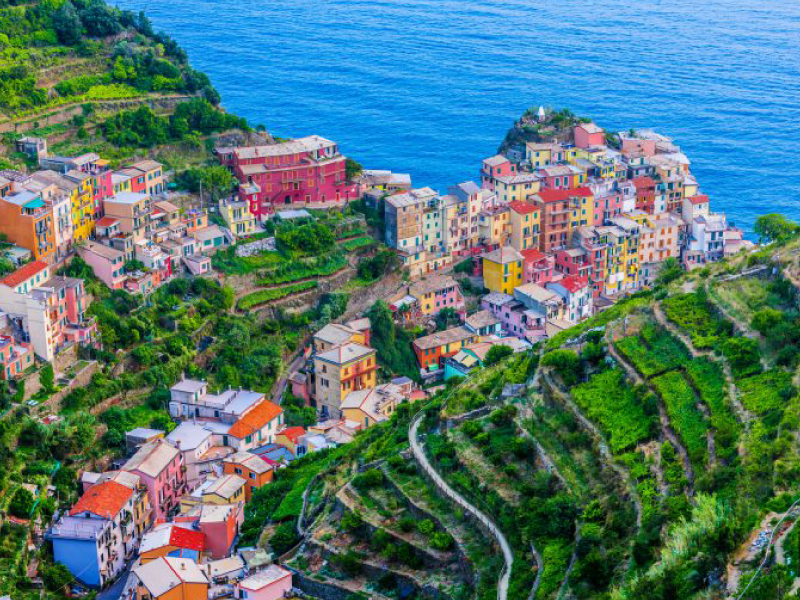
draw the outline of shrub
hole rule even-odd
[[[379,469],[373,468],[355,476],[352,481],[352,485],[362,492],[382,485],[384,481],[384,473]]]
[[[434,532],[435,526],[432,520],[428,519],[424,519],[418,523],[417,528],[420,533],[427,536],[431,535]]]
[[[566,386],[572,386],[578,383],[582,376],[582,371],[580,359],[574,351],[565,349],[559,349],[548,352],[544,355],[541,361],[542,366],[552,367],[561,378]]]
[[[8,509],[10,514],[21,519],[28,519],[33,508],[34,504],[34,499],[32,494],[26,489],[21,487],[17,489],[12,498]]]

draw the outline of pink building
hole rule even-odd
[[[506,177],[516,175],[517,171],[516,165],[512,163],[504,156],[498,154],[492,157],[485,159],[482,164],[481,175],[482,188],[494,190],[494,181],[499,177]]]
[[[568,276],[573,275],[588,277],[592,270],[592,265],[588,262],[586,252],[581,248],[570,248],[556,251],[555,258],[556,270],[560,273]]]
[[[124,267],[126,261],[126,257],[123,251],[92,241],[88,241],[78,247],[78,254],[92,269],[95,275],[110,289],[122,289],[127,278]],[[101,222],[111,218],[105,217]]]
[[[546,338],[546,314],[539,311],[530,309],[522,302],[518,298],[498,292],[493,292],[483,297],[481,301],[481,307],[486,310],[499,320],[504,331],[513,336],[535,343]]]
[[[156,439],[141,446],[139,450],[126,462],[122,469],[139,476],[142,483],[147,487],[150,504],[153,510],[153,520],[166,518],[179,504],[180,497],[187,491],[186,478],[186,468],[183,462],[183,456],[181,452],[162,439]]]
[[[292,141],[266,146],[223,148],[217,150],[221,163],[230,168],[240,182],[239,193],[240,199],[249,203],[250,211],[259,219],[286,205],[303,205],[311,203],[337,203],[358,198],[357,184],[348,181],[346,175],[346,157],[340,154],[336,143],[318,136],[309,136]]]
[[[521,251],[523,258],[523,279],[525,283],[535,283],[541,286],[553,279],[555,272],[555,256],[545,254],[534,248],[525,250]]]
[[[580,148],[587,148],[601,146],[606,146],[604,130],[595,124],[591,122],[577,125],[574,130],[575,145]]]
[[[0,368],[3,370],[0,373],[0,380],[8,380],[13,379],[20,375],[30,366],[34,364],[34,358],[32,348],[29,343],[19,342],[15,341],[12,337],[4,335],[0,335]]]
[[[292,572],[273,564],[249,577],[235,584],[234,598],[241,600],[280,600],[288,596],[292,586]]]
[[[104,207],[103,203],[105,199],[111,197],[114,193],[112,179],[112,170],[106,170],[102,171],[98,170],[93,176],[93,190],[94,216],[95,220],[101,218],[104,213]]]

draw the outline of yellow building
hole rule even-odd
[[[88,239],[94,233],[94,190],[96,183],[94,177],[81,171],[70,170],[63,176],[77,186],[70,193],[73,228],[73,241],[78,242]]]
[[[494,179],[494,188],[499,200],[503,203],[508,203],[518,201],[524,201],[530,196],[538,193],[540,189],[540,178],[537,174],[531,173],[520,173],[515,175],[498,177]]]
[[[523,284],[523,256],[511,246],[505,246],[482,256],[484,286],[492,292],[500,292],[512,295],[515,288]]]
[[[152,196],[162,193],[164,191],[163,170],[162,164],[156,161],[147,159],[139,161],[131,165],[129,168],[134,169],[144,174],[145,192]]]
[[[227,226],[236,237],[252,235],[255,231],[256,220],[249,208],[249,203],[244,201],[231,202],[224,200],[219,200],[219,207],[220,214]]]
[[[439,313],[443,308],[452,308],[457,311],[464,308],[464,300],[459,285],[451,275],[433,275],[408,287],[408,295],[415,299],[421,314],[425,316],[433,316]]]
[[[234,504],[245,500],[245,496],[246,480],[235,474],[228,474],[211,481],[209,485],[202,490],[202,504]]]
[[[314,394],[318,408],[329,418],[340,418],[342,413],[341,408],[342,402],[350,392],[374,388],[376,384],[377,363],[375,350],[360,343],[348,342],[314,355],[314,373],[315,377]]]
[[[387,420],[396,409],[397,405],[406,400],[398,386],[390,383],[378,386],[372,389],[356,391],[348,395],[343,402],[341,407],[344,418],[348,421],[359,423],[362,427],[367,428],[377,423]]]
[[[509,204],[510,226],[510,245],[517,251],[522,251],[531,248],[537,248],[539,244],[540,220],[540,211],[538,205],[525,202],[517,202]]]

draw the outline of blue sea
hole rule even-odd
[[[730,220],[749,231],[758,214],[780,211],[800,220],[800,169],[796,163],[800,137],[800,3],[796,0],[564,0],[555,3],[529,0],[199,0],[115,0],[123,8],[146,11],[157,29],[166,30],[188,51],[193,66],[207,73],[222,95],[225,108],[285,138],[316,133],[338,141],[343,152],[370,167],[412,173],[414,185],[443,190],[457,182],[477,178],[481,159],[493,154],[513,121],[528,107],[566,107],[612,131],[649,126],[675,138],[693,162],[692,168],[715,210],[727,212]]]

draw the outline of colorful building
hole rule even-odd
[[[193,559],[166,556],[158,558],[136,567],[132,570],[134,580],[135,600],[208,600],[209,588],[209,581],[204,571]]]
[[[357,185],[347,180],[346,171],[346,157],[340,153],[336,143],[318,136],[310,136],[299,139],[265,146],[225,148],[216,149],[221,163],[229,167],[240,183],[239,196],[241,200],[249,203],[250,212],[260,221],[283,205],[345,202],[358,196]]]
[[[507,246],[482,255],[482,262],[484,286],[491,291],[512,294],[515,287],[523,283],[523,256],[511,246]]]
[[[56,522],[48,532],[48,538],[52,541],[54,561],[65,566],[75,578],[86,585],[98,588],[111,581],[124,571],[127,562],[134,554],[139,545],[140,539],[134,527],[134,508],[139,492],[115,481],[107,481],[92,486],[67,513]]]
[[[315,379],[314,395],[318,409],[322,412],[323,418],[340,416],[342,403],[349,393],[360,390],[373,388],[376,384],[377,359],[375,350],[359,343],[348,342],[325,351],[316,353],[313,358]]]
[[[157,439],[143,445],[123,466],[122,470],[138,475],[146,487],[153,513],[155,519],[165,519],[179,504],[180,497],[187,491],[185,467],[180,452],[162,439]]]
[[[4,234],[8,241],[30,250],[35,260],[50,262],[55,254],[56,245],[52,207],[43,201],[40,195],[24,190],[18,193],[12,193],[0,198],[0,233]]]
[[[435,371],[442,367],[444,359],[455,354],[465,346],[475,342],[478,336],[474,332],[463,326],[458,326],[416,339],[412,345],[422,371]]]
[[[251,498],[253,490],[261,487],[271,482],[273,478],[274,472],[272,466],[258,456],[249,452],[240,451],[226,457],[223,461],[223,471],[225,475],[235,475],[245,480],[246,484],[245,493],[245,499],[248,503]],[[281,432],[275,437],[279,440],[283,432]]]
[[[253,234],[256,230],[256,215],[250,211],[251,203],[244,201],[239,201],[219,200],[219,211],[221,216],[232,233],[238,237],[245,237]]]
[[[292,572],[273,564],[258,572],[236,583],[234,589],[234,598],[241,600],[281,600],[290,596],[292,585]]]
[[[156,559],[167,556],[192,560],[199,563],[205,548],[205,537],[202,532],[184,527],[171,523],[162,523],[157,525],[143,536],[139,549],[139,557],[141,564],[145,564]]]
[[[508,205],[510,218],[510,234],[509,245],[521,253],[529,248],[539,248],[540,223],[540,210],[538,205],[528,202],[512,202]]]

